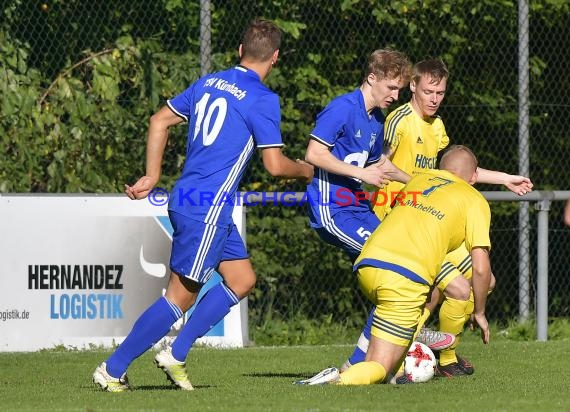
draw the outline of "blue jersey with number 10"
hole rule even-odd
[[[231,215],[239,183],[256,146],[260,148],[279,147],[283,145],[280,130],[280,109],[278,96],[262,83],[258,74],[242,66],[237,66],[228,70],[207,75],[198,80],[182,93],[167,102],[170,109],[189,123],[186,159],[181,176],[172,191],[168,209],[198,220],[211,224],[225,225],[231,222]]]

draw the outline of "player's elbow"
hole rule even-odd
[[[490,267],[486,267],[483,265],[478,266],[474,265],[473,266],[472,268],[473,278],[478,278],[487,282],[490,287],[492,275],[491,272]]]
[[[493,273],[491,271],[491,277],[489,287],[489,293],[490,293],[495,289],[496,283],[496,279]]]
[[[305,154],[304,161],[310,164],[314,164],[314,155],[312,151],[308,150],[307,150]]]
[[[262,160],[264,167],[271,176],[278,177],[283,176],[286,172],[286,168],[288,161],[290,161],[287,157],[283,155],[280,148],[269,148],[262,151]]]
[[[315,167],[319,167],[322,163],[321,159],[324,159],[322,152],[313,148],[312,149],[310,145],[305,154],[305,156],[304,160]]]
[[[175,125],[183,121],[184,119],[178,115],[173,112],[168,106],[165,106],[152,115],[149,120],[149,128],[155,131],[159,131],[166,130],[171,126]]]
[[[165,114],[163,110],[161,110],[151,115],[151,116],[149,120],[149,126],[152,127],[158,127],[162,128],[167,126],[166,125]]]
[[[157,113],[155,113],[149,118],[148,127],[149,130],[154,130],[160,127],[160,122],[161,124],[159,117]]]
[[[269,158],[264,158],[263,163],[266,170],[271,176],[276,177],[280,177],[284,175],[285,173],[283,165],[279,157],[267,157]]]
[[[270,175],[274,177],[281,177],[283,174],[279,166],[275,164],[271,163],[273,164],[265,165],[265,168]]]

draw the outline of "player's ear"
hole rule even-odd
[[[243,53],[242,48],[242,44],[240,44],[238,49],[239,57],[241,58]]]
[[[370,85],[377,80],[376,75],[373,73],[369,73],[367,77],[367,83]]]
[[[476,182],[477,184],[478,176],[477,170],[475,170],[471,177],[468,181],[468,182],[470,185],[474,185]]]
[[[413,93],[417,92],[416,91],[416,85],[414,81],[415,80],[411,80],[409,84],[410,91]]]
[[[272,56],[271,61],[271,65],[275,65],[278,59],[279,51],[279,49],[278,49],[276,50],[275,50]]]

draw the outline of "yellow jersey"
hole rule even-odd
[[[363,266],[371,266],[394,271],[417,282],[432,285],[448,252],[456,249],[464,242],[469,253],[474,247],[490,248],[490,209],[487,201],[479,192],[465,181],[450,172],[443,170],[428,170],[414,176],[403,189],[405,197],[401,197],[386,218],[368,239],[355,263],[354,269]]]
[[[439,116],[433,116],[426,120],[421,117],[412,107],[411,103],[407,103],[391,112],[386,119],[384,130],[384,145],[390,148],[392,154],[391,161],[402,170],[412,176],[422,172],[427,169],[435,169],[436,165],[438,152],[448,146],[449,140],[443,122]],[[374,206],[374,211],[381,220],[390,211],[393,200],[404,184],[394,181],[378,192]]]

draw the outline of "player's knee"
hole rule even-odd
[[[243,273],[243,276],[234,277],[230,279],[226,278],[225,280],[226,284],[236,295],[240,300],[249,295],[255,286],[256,282],[256,276],[254,272]]]
[[[202,285],[202,284],[185,277],[172,272],[170,278],[165,294],[166,299],[167,299],[174,304],[184,312],[188,310],[195,302]]]
[[[462,276],[459,276],[452,281],[451,281],[447,287],[446,286],[445,292],[446,296],[453,298],[453,299],[466,301],[470,299],[471,287],[469,281]]]

